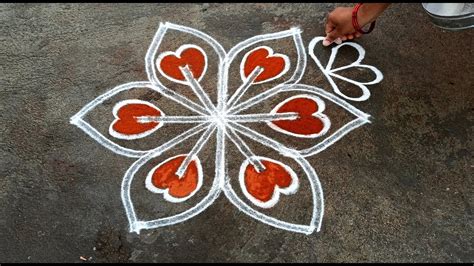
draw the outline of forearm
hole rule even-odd
[[[390,3],[365,3],[359,8],[357,18],[360,25],[361,26],[367,25],[368,24],[374,21],[389,7]]]

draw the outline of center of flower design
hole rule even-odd
[[[228,122],[228,118],[226,113],[224,112],[219,112],[219,111],[212,115],[211,114],[210,119],[215,126],[223,129],[224,128],[225,128]]]

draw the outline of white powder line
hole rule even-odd
[[[180,67],[180,71],[181,70],[189,85],[197,96],[207,109],[209,111],[212,113],[216,113],[216,109],[206,92],[205,92],[201,86],[193,76],[187,64],[185,67]]]
[[[229,115],[225,116],[226,119],[231,121],[234,122],[266,122],[270,121],[287,120],[294,120],[298,118],[300,114],[292,112],[287,112],[289,113],[278,113],[270,114],[266,113],[258,114],[249,114]]]
[[[241,133],[254,140],[258,142],[275,150],[282,155],[291,157],[300,156],[300,155],[297,150],[291,149],[286,147],[280,143],[261,134],[247,127],[246,127],[234,122],[230,122],[228,126],[233,129],[240,133]]]
[[[164,123],[199,123],[210,122],[212,117],[210,116],[138,116],[136,117],[135,117],[137,122],[140,123],[163,122]]]
[[[182,178],[189,165],[192,160],[202,149],[209,139],[216,128],[215,126],[210,126],[201,136],[194,146],[183,161],[178,169],[177,168],[176,175],[180,178]]]
[[[173,100],[184,106],[190,110],[194,112],[202,115],[206,115],[210,114],[209,110],[207,110],[201,106],[192,101],[178,93],[172,90],[171,90],[160,84],[153,84],[153,89]]]
[[[255,168],[258,173],[262,172],[265,170],[265,166],[262,164],[260,160],[256,159],[255,155],[247,145],[235,132],[232,128],[228,128],[226,132],[226,134],[230,140],[234,143],[237,148]]]
[[[228,101],[226,105],[227,105],[227,108],[231,108],[245,93],[250,86],[254,83],[255,79],[265,70],[261,67],[257,66],[245,80],[243,83],[236,91]]]

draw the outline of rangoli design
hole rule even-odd
[[[315,47],[325,37],[316,37],[309,43],[308,52],[331,86],[334,94],[317,87],[298,83],[303,76],[307,63],[307,57],[299,28],[293,28],[280,32],[255,36],[236,45],[227,52],[215,39],[200,31],[187,27],[170,23],[161,23],[145,57],[146,70],[149,80],[122,84],[105,93],[83,107],[70,121],[102,145],[117,154],[139,159],[132,164],[123,177],[121,195],[131,232],[171,225],[185,221],[202,212],[215,201],[222,192],[233,205],[246,214],[264,223],[281,229],[307,234],[320,230],[324,207],[322,189],[316,172],[305,158],[321,152],[348,133],[369,121],[370,116],[345,101],[365,101],[371,96],[367,86],[381,81],[384,75],[373,66],[361,64],[366,52],[359,44],[346,42],[333,47],[328,62],[325,67],[314,53]],[[153,220],[138,219],[130,194],[131,184],[140,168],[152,159],[168,151],[193,136],[200,136],[193,147],[189,147],[189,153],[175,155],[156,164],[147,175],[143,187],[150,193],[162,194],[164,200],[177,205],[193,197],[203,186],[203,180],[214,179],[207,195],[192,207],[178,214]],[[182,116],[168,115],[158,106],[150,101],[135,99],[122,100],[115,104],[110,115],[109,138],[84,120],[86,114],[112,97],[134,88],[145,88],[158,93],[175,103],[178,109],[185,108],[193,112],[193,116]],[[312,193],[312,217],[309,224],[290,223],[267,215],[261,209],[273,208],[283,197],[292,197],[300,189],[302,179],[307,179]],[[132,149],[119,145],[117,141],[134,141],[160,132],[168,124],[197,124],[190,129],[176,136],[165,135],[166,142],[151,150]],[[175,31],[198,38],[213,49],[206,49],[195,44],[184,43],[175,51],[157,52],[164,36],[171,31]],[[279,134],[285,134],[287,138],[314,139],[313,147],[298,149],[252,129],[242,123],[258,123],[266,125]],[[242,136],[250,139],[297,163],[305,174],[300,176],[284,161],[255,154]],[[324,112],[328,103],[335,104],[353,115],[354,119],[329,135],[332,119]],[[204,176],[199,153],[206,145],[211,136],[215,136],[215,176]],[[298,94],[276,104],[270,113],[241,114],[243,111],[264,102],[274,95],[290,91]],[[235,146],[246,159],[242,161],[238,176],[227,176],[227,150],[230,145]],[[208,56],[212,52],[218,59],[217,87],[204,89],[201,82],[208,69]],[[358,57],[353,63],[333,69],[333,62],[342,46],[352,46],[358,53]],[[291,58],[280,49],[261,44],[267,40],[291,39],[297,52],[296,63],[291,63]],[[368,82],[359,82],[340,75],[340,71],[351,68],[365,68],[374,73],[376,78]],[[228,92],[229,67],[233,63],[239,66],[241,84],[231,96]],[[277,85],[245,100],[241,98],[255,85],[279,80],[285,75],[290,76]],[[348,82],[360,88],[362,96],[352,97],[344,94],[335,83],[335,79]],[[189,87],[199,100],[193,100],[163,84],[163,80]],[[208,92],[217,89],[217,105],[211,101]],[[240,187],[233,188],[229,181],[237,177]],[[244,195],[244,199],[236,193],[237,188]]]

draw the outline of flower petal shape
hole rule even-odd
[[[345,42],[338,45],[332,48],[330,57],[326,67],[323,67],[322,64],[318,58],[314,53],[314,49],[317,43],[321,42],[325,37],[316,37],[309,43],[308,52],[323,73],[326,77],[331,85],[335,93],[344,98],[349,100],[356,101],[364,101],[368,99],[371,95],[369,90],[366,85],[370,85],[378,83],[383,79],[383,74],[376,68],[372,66],[364,64],[360,64],[365,56],[365,51],[363,47],[358,44],[353,42]],[[361,82],[350,79],[342,76],[335,72],[343,70],[350,68],[365,68],[371,70],[376,76],[374,80],[367,82]],[[350,46],[356,49],[358,53],[358,58],[352,63],[348,65],[341,67],[333,69],[332,68],[333,63],[338,53],[339,49],[344,46]],[[361,89],[362,95],[358,97],[351,97],[341,92],[339,88],[334,81],[333,78],[337,78],[355,85]]]
[[[176,146],[194,136],[201,136],[195,145],[202,149],[216,129],[205,124],[201,124],[170,140],[134,162],[127,171],[122,182],[122,200],[130,226],[130,232],[135,232],[139,233],[141,229],[149,229],[166,226],[182,222],[191,218],[200,213],[213,203],[220,193],[220,185],[223,179],[223,171],[221,171],[223,163],[222,153],[216,152],[216,172],[209,191],[205,197],[191,207],[181,212],[174,215],[151,220],[145,220],[142,218],[138,218],[131,195],[131,187],[138,171],[153,159],[158,157],[168,151],[172,151]],[[200,188],[202,183],[203,175],[197,156],[192,154],[180,154],[165,160],[150,171],[147,176],[145,183],[147,189],[152,192],[163,194],[166,201],[177,204],[181,204],[191,198]],[[191,158],[182,176],[185,180],[180,183],[177,179],[179,168],[177,165],[181,166],[186,159],[182,160],[182,156]],[[216,149],[223,150],[223,138],[218,136],[223,134],[218,132]],[[175,186],[176,191],[171,191],[171,186]]]
[[[268,97],[279,91],[284,84],[293,84],[298,82],[303,76],[306,65],[306,54],[301,35],[301,30],[297,28],[293,28],[285,31],[255,36],[237,44],[228,52],[225,61],[225,66],[224,79],[227,83],[231,64],[238,63],[240,67],[240,76],[243,82],[228,99],[221,99],[226,101],[227,109],[232,113],[237,113],[260,101],[263,98]],[[282,51],[275,52],[277,49],[263,44],[268,41],[279,41],[289,39],[293,41],[297,56],[295,65],[291,65],[289,57]],[[254,85],[278,79],[279,84],[270,89],[265,91],[258,95],[247,100],[240,102],[241,97]],[[239,62],[234,62],[239,56],[243,54],[243,59]],[[225,86],[225,96],[229,88]],[[292,75],[285,79],[287,73]]]
[[[317,87],[301,84],[287,85],[280,93],[285,92],[295,92],[302,93],[308,97],[316,97],[325,101],[330,102],[338,106],[355,116],[355,119],[346,124],[324,139],[308,148],[296,149],[286,144],[273,139],[248,127],[242,125],[236,122],[269,122],[266,118],[259,121],[259,117],[254,115],[242,116],[239,118],[236,117],[230,124],[233,129],[249,137],[257,140],[264,145],[274,148],[280,153],[289,156],[301,156],[305,157],[314,155],[324,150],[351,131],[366,123],[369,123],[369,115],[359,110],[350,104],[331,93]],[[330,123],[326,116],[319,116],[326,122],[324,130],[325,132],[330,125]],[[318,134],[322,135],[322,130]],[[302,136],[294,136],[298,138]],[[287,132],[284,133],[291,135]]]
[[[148,136],[159,129],[166,121],[156,123],[153,119],[160,117],[164,120],[165,116],[170,122],[177,123],[197,123],[207,121],[203,116],[174,117],[176,121],[171,121],[173,117],[167,117],[158,107],[148,102],[135,99],[129,99],[116,104],[112,113],[115,120],[111,122],[108,133],[113,137],[119,140],[125,140],[129,141],[144,138]],[[115,153],[129,157],[140,157],[145,155],[152,150],[132,149],[119,144],[115,139],[107,137],[84,119],[86,115],[112,98],[122,93],[133,89],[142,88],[147,89],[155,93],[160,93],[152,83],[143,81],[145,82],[132,82],[120,85],[98,97],[84,106],[80,111],[70,118],[70,123],[76,125],[97,142]],[[138,118],[151,118],[151,121],[142,121]],[[122,120],[118,116],[119,109],[126,112],[121,112]],[[134,112],[142,113],[134,118]],[[117,129],[117,123],[120,123]]]
[[[257,208],[253,207],[240,198],[233,188],[230,181],[231,177],[227,177],[227,181],[224,184],[223,190],[228,200],[241,211],[253,218],[259,221],[272,226],[289,231],[307,234],[311,234],[314,230],[318,231],[320,230],[324,207],[323,195],[320,182],[315,171],[305,159],[301,156],[287,158],[293,160],[300,166],[305,175],[297,177],[295,173],[292,169],[280,162],[264,157],[254,157],[262,160],[267,169],[260,173],[270,173],[265,176],[259,175],[254,175],[246,178],[246,174],[253,173],[257,172],[250,170],[253,166],[249,166],[247,161],[242,164],[240,174],[240,181],[241,187],[246,198],[252,202]],[[262,208],[266,209],[274,207],[279,202],[280,194],[291,195],[298,190],[299,179],[304,178],[309,181],[310,189],[312,196],[312,207],[310,211],[311,218],[308,224],[294,223],[282,220],[262,212],[258,208]],[[253,193],[251,186],[260,185],[261,186],[253,189]]]
[[[203,48],[195,44],[184,43],[175,51],[158,52],[165,35],[171,31],[181,32],[197,38],[203,41],[211,47],[213,51],[206,52],[214,52],[218,58],[217,64],[219,69],[219,73],[223,72],[223,62],[226,54],[224,49],[218,42],[208,35],[195,29],[167,22],[168,23],[160,23],[160,26],[154,37],[145,57],[145,62],[146,70],[149,80],[164,94],[184,103],[187,107],[200,114],[210,114],[215,108],[206,92],[200,87],[199,82],[205,74],[207,68],[208,56]],[[201,101],[201,104],[196,103],[179,93],[164,86],[159,77],[190,86]],[[217,88],[222,88],[224,82],[221,74],[218,74]]]

